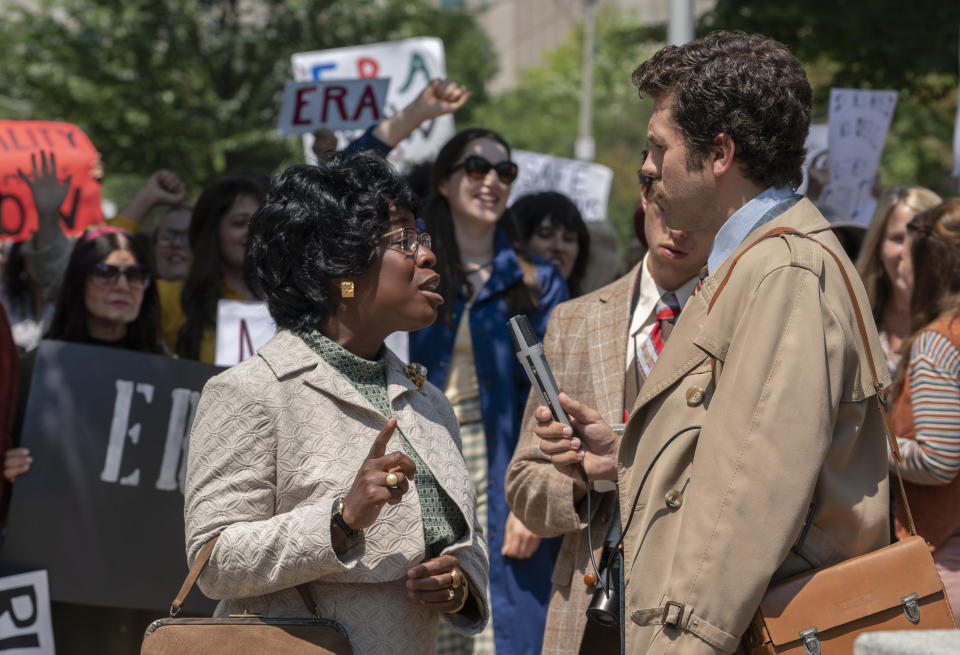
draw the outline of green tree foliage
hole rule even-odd
[[[960,2],[923,1],[907,4],[894,0],[808,0],[794,3],[718,0],[715,8],[701,19],[698,31],[702,34],[713,29],[735,29],[763,33],[784,43],[805,63],[815,91],[815,120],[826,121],[830,87],[892,89],[900,91],[896,112],[881,163],[881,174],[884,184],[918,183],[948,193],[945,177],[952,160],[951,148],[958,80],[958,37],[960,33]]]
[[[41,0],[7,7],[0,23],[0,62],[5,82],[0,91],[0,116],[69,121],[82,127],[101,151],[109,178],[131,174],[141,179],[160,167],[172,169],[182,176],[194,192],[213,177],[235,165],[256,165],[268,170],[302,159],[299,139],[278,137],[275,124],[284,82],[292,77],[290,58],[292,53],[427,35],[440,35],[445,40],[448,74],[473,89],[482,103],[484,84],[497,72],[491,45],[467,12],[442,10],[426,0],[54,0]]]
[[[633,236],[632,218],[639,195],[636,171],[641,165],[640,154],[646,146],[646,128],[652,106],[650,100],[640,100],[631,80],[633,69],[663,45],[664,33],[662,28],[650,28],[616,11],[600,12],[597,19],[594,82],[594,136],[596,143],[596,161],[615,170],[607,218],[615,225],[624,247]],[[583,31],[578,28],[565,43],[544,55],[545,65],[522,72],[517,87],[476,108],[473,117],[473,123],[494,129],[503,134],[512,147],[572,158],[578,130],[582,57]]]

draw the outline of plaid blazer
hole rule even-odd
[[[532,531],[544,537],[564,536],[552,577],[553,584],[545,631],[542,653],[546,655],[574,654],[578,652],[586,623],[585,613],[595,588],[584,583],[584,574],[591,570],[588,545],[585,500],[579,505],[573,505],[573,480],[557,471],[539,448],[539,441],[533,431],[536,422],[532,413],[540,403],[532,391],[522,421],[521,436],[506,475],[507,500],[512,510]],[[551,314],[544,341],[544,349],[560,389],[599,411],[608,423],[622,426],[625,362],[630,315],[630,297],[642,263],[625,275],[607,286],[581,297],[558,305]],[[601,494],[595,509],[592,534],[595,556],[599,559],[615,508],[615,492]]]

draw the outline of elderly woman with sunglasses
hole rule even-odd
[[[192,563],[205,543],[219,537],[198,584],[209,597],[221,599],[216,615],[247,612],[273,617],[311,616],[301,594],[306,593],[324,617],[344,626],[356,654],[434,653],[439,618],[467,634],[480,631],[486,622],[487,549],[476,515],[476,499],[460,452],[457,422],[442,392],[426,382],[421,369],[405,366],[382,342],[392,331],[421,329],[434,321],[441,302],[430,237],[417,231],[414,216],[415,198],[390,165],[376,155],[334,153],[321,158],[317,166],[294,166],[280,175],[251,221],[247,255],[250,283],[262,290],[279,331],[255,356],[211,379],[204,389],[191,432],[185,492],[187,558]]]
[[[430,173],[432,197],[422,216],[436,246],[441,283],[438,290],[445,300],[436,323],[409,336],[409,358],[427,366],[429,380],[447,394],[460,424],[464,456],[478,495],[479,511],[490,544],[492,627],[471,641],[441,630],[440,653],[540,653],[553,566],[559,540],[540,540],[508,510],[504,488],[505,471],[517,443],[522,413],[530,388],[514,354],[506,324],[511,315],[527,313],[536,332],[542,338],[552,307],[570,297],[563,276],[553,264],[523,251],[497,223],[505,216],[510,187],[518,172],[507,143],[497,133],[484,129],[469,129],[456,134],[441,150]]]
[[[164,353],[160,335],[159,303],[148,273],[146,251],[125,231],[115,227],[101,226],[89,230],[76,242],[67,265],[50,328],[45,337],[49,339],[156,353]],[[21,361],[20,405],[14,431],[14,442],[18,443],[36,352],[31,350]],[[7,451],[4,458],[4,477],[10,481],[29,470],[32,460],[26,448],[14,448]]]

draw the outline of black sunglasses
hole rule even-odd
[[[638,179],[641,186],[645,187],[651,182],[651,178],[642,172],[642,168],[645,163],[649,153],[649,150],[643,150],[640,155],[641,161],[641,168],[637,170]]]
[[[518,174],[518,167],[516,163],[510,160],[506,160],[493,164],[483,157],[476,155],[469,155],[461,162],[451,167],[449,172],[451,173],[462,167],[468,176],[479,181],[486,177],[491,169],[495,170],[500,181],[505,184],[511,184],[516,178]]]
[[[113,265],[98,263],[92,269],[90,275],[92,281],[99,286],[104,287],[111,287],[116,285],[121,275],[126,279],[128,284],[132,286],[149,286],[150,279],[147,268],[140,265],[136,265],[123,268]]]

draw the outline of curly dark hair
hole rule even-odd
[[[722,133],[731,137],[735,145],[735,160],[742,163],[746,177],[762,186],[800,186],[812,103],[812,91],[801,63],[783,44],[760,35],[716,30],[703,38],[680,46],[665,46],[633,72],[633,82],[644,96],[659,97],[672,96],[672,116],[683,134],[689,153],[687,165],[692,170],[701,166],[717,135]]]
[[[416,213],[418,209],[417,199],[391,165],[381,158],[368,153],[351,154],[334,152],[321,157],[317,166],[299,165],[286,169],[273,182],[264,203],[251,219],[245,257],[247,282],[265,295],[270,313],[278,327],[299,331],[319,328],[335,310],[338,302],[332,283],[334,278],[361,275],[377,259],[378,239],[390,226],[390,205]]]
[[[81,238],[75,244],[63,277],[63,282],[56,301],[55,310],[46,338],[77,343],[90,343],[95,342],[88,330],[85,290],[86,280],[95,265],[101,262],[112,252],[118,250],[130,250],[138,264],[145,266],[150,262],[148,252],[144,245],[125,232],[112,230],[88,239]],[[139,313],[136,319],[127,326],[126,334],[116,345],[125,349],[158,354],[164,354],[160,333],[160,304],[156,286],[152,281],[145,287]]]
[[[503,225],[509,235],[512,228],[518,230],[516,237],[521,243],[527,244],[538,227],[545,219],[549,219],[551,225],[572,231],[577,234],[578,252],[572,271],[567,283],[572,297],[580,296],[582,292],[580,286],[585,274],[589,257],[590,241],[590,233],[577,207],[569,197],[561,193],[552,191],[545,191],[525,195],[516,200],[510,208],[512,220]]]

